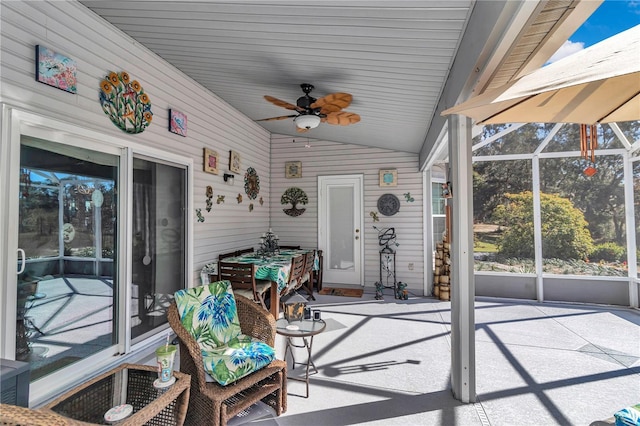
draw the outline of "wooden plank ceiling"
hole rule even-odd
[[[315,86],[312,95],[318,98],[330,93],[345,92],[353,94],[353,103],[344,110],[360,114],[361,122],[346,127],[323,123],[303,135],[313,139],[321,139],[418,153],[422,146],[439,98],[474,4],[473,0],[418,1],[414,0],[379,1],[357,0],[302,2],[262,0],[246,1],[108,1],[80,0],[84,5],[160,56],[253,120],[292,114],[290,110],[268,103],[263,96],[269,95],[293,104],[302,94],[300,83],[309,83]],[[299,136],[292,119],[260,122],[271,133]]]

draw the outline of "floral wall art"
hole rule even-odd
[[[111,72],[101,81],[100,102],[103,110],[115,125],[125,132],[133,134],[141,133],[148,127],[152,120],[151,103],[149,98],[137,80],[132,81],[128,73],[124,71],[119,73]]]
[[[173,109],[169,109],[169,131],[178,135],[186,137],[187,135],[187,115],[181,112],[177,111]]]
[[[57,53],[43,46],[36,45],[36,80],[40,82],[74,94],[77,92],[76,65],[76,61],[63,55]]]

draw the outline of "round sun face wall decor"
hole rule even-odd
[[[260,180],[255,169],[249,166],[246,173],[244,178],[245,186],[245,191],[248,196],[250,200],[256,199],[259,193],[260,189]]]
[[[378,200],[377,206],[380,213],[386,216],[390,216],[395,215],[399,211],[400,205],[400,201],[395,195],[391,194],[383,194]]]
[[[114,124],[122,130],[131,134],[135,134],[143,132],[151,122],[153,117],[151,110],[151,103],[149,98],[137,80],[132,81],[128,73],[124,71],[119,73],[111,72],[101,81],[100,102],[103,110],[109,117]]]

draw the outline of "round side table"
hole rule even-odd
[[[276,333],[286,337],[286,345],[284,357],[286,362],[287,352],[291,353],[292,363],[292,369],[295,369],[296,364],[305,366],[305,373],[304,377],[287,377],[287,379],[301,381],[306,384],[306,393],[305,398],[309,398],[309,385],[310,367],[313,367],[314,374],[318,372],[312,358],[312,351],[313,337],[326,329],[326,324],[323,319],[317,320],[305,319],[301,321],[289,321],[284,318],[281,318],[276,321]],[[306,362],[296,362],[293,352],[293,348],[304,348],[307,352],[307,358]],[[300,345],[293,342],[293,338],[301,338],[304,343]]]

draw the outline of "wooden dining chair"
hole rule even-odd
[[[286,287],[281,291],[280,296],[285,296],[293,292],[301,286],[301,281],[304,270],[305,255],[303,255],[293,257],[291,261],[292,263],[288,281]]]
[[[251,253],[255,252],[255,250],[252,246],[251,248],[241,249],[237,250],[235,255],[238,256],[249,253]]]
[[[224,260],[219,263],[218,268],[220,280],[226,280],[230,281],[234,293],[241,295],[260,304],[266,310],[268,310],[265,301],[266,294],[270,289],[271,285],[271,281],[256,280],[255,275],[257,266],[253,264],[245,263],[225,262]]]
[[[319,268],[313,272],[313,284],[318,292],[322,290],[323,272],[323,251],[318,249],[317,254],[319,262]]]
[[[224,259],[237,256],[237,251],[238,250],[224,253],[220,253],[218,256],[218,266],[221,265],[220,264]],[[220,281],[221,279],[220,270],[219,266],[218,268],[218,272],[215,281]],[[214,281],[213,277],[210,277],[210,281]]]
[[[313,270],[316,254],[314,249],[305,254],[305,258],[302,276],[300,280],[300,286],[308,293],[310,300],[315,300],[315,297],[313,295],[313,280],[314,276],[313,274],[314,270]]]

